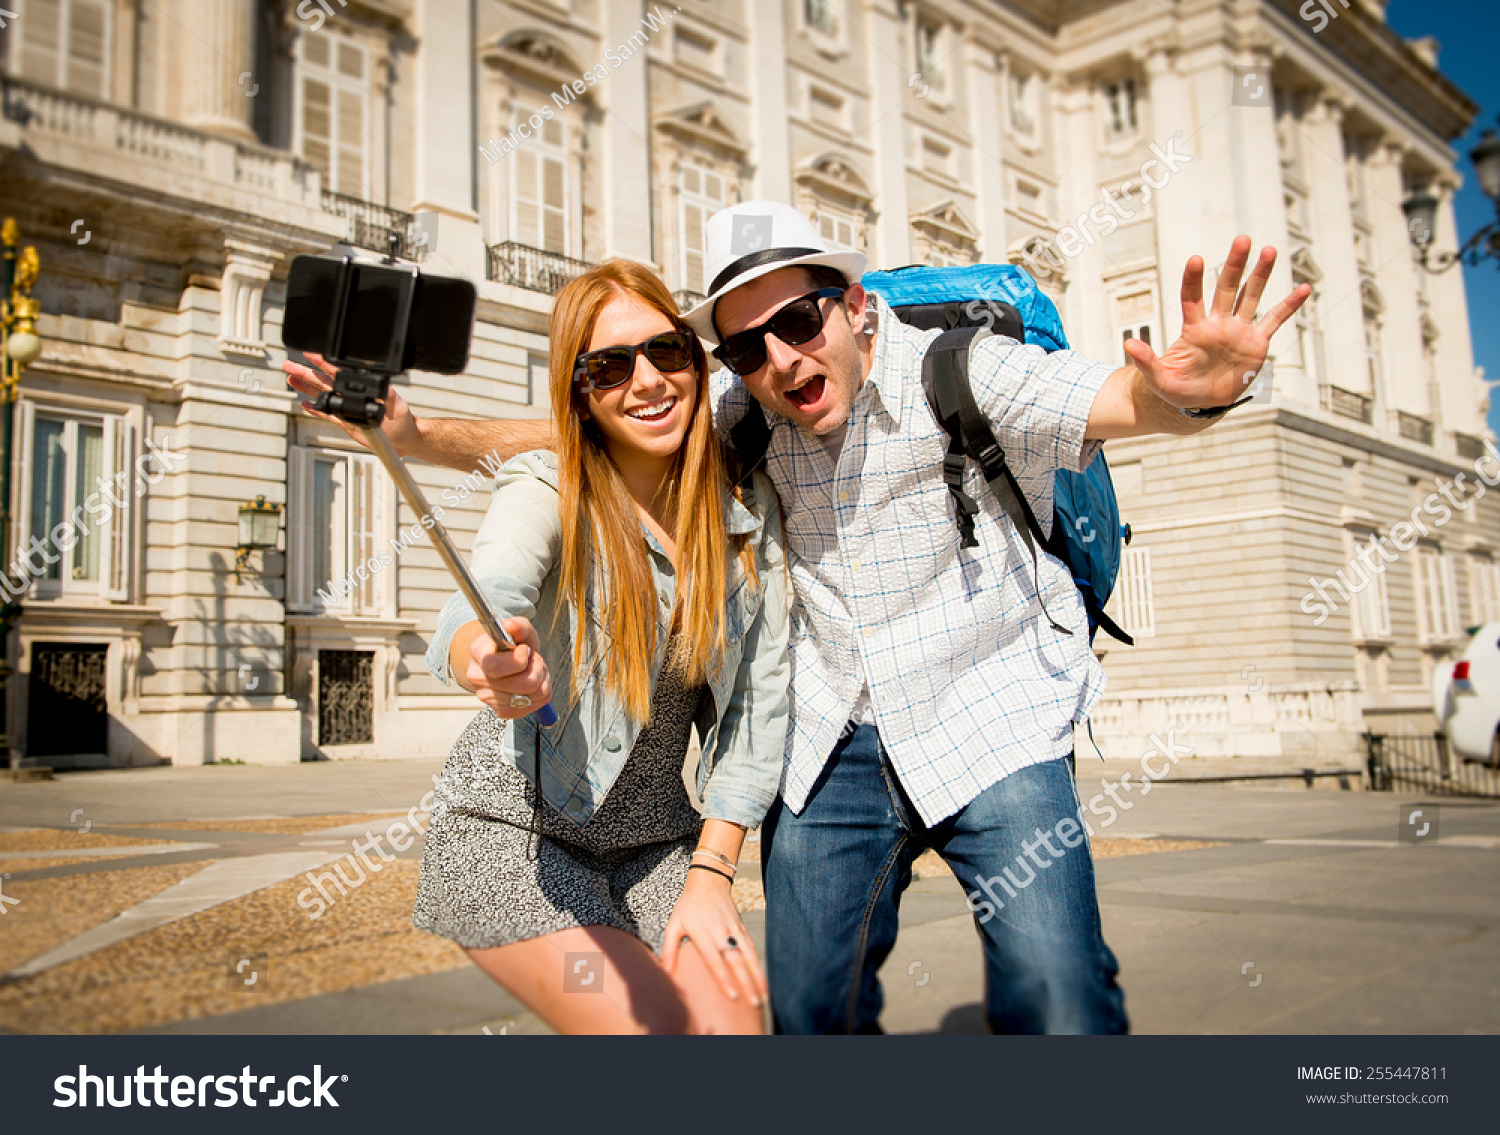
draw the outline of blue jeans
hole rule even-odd
[[[799,816],[777,799],[762,830],[762,864],[766,901],[767,971],[777,1032],[797,1034],[878,1032],[883,996],[876,974],[896,942],[900,897],[910,882],[912,860],[926,847],[944,857],[968,895],[983,945],[986,968],[986,1020],[996,1033],[1124,1033],[1128,1028],[1115,958],[1102,939],[1092,861],[1081,826],[1071,758],[1033,765],[1005,777],[953,816],[926,827],[898,781],[873,725],[845,732]]]

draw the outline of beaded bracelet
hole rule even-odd
[[[726,856],[719,852],[711,848],[699,847],[693,853],[694,856],[701,855],[710,856],[732,870],[737,870],[737,865]]]

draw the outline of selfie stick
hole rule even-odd
[[[363,430],[367,443],[389,472],[410,506],[425,521],[431,519],[431,534],[436,547],[463,594],[473,608],[484,630],[496,644],[513,651],[518,644],[506,630],[440,521],[433,516],[423,493],[387,437],[379,427],[366,425]],[[536,710],[535,715],[543,727],[555,725],[558,720],[555,708],[549,703]]]
[[[335,380],[335,390],[322,392],[315,403],[315,408],[360,426],[368,445],[390,474],[408,503],[424,522],[430,521],[433,541],[445,564],[492,641],[508,650],[514,650],[518,644],[506,630],[440,521],[433,515],[423,493],[380,426],[384,407],[370,395],[383,396],[389,378],[351,368],[339,372]],[[558,720],[555,708],[549,703],[536,710],[535,715],[543,727],[555,725]]]

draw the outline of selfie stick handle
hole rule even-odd
[[[390,441],[378,426],[364,426],[363,430],[367,443],[389,472],[407,501],[424,523],[430,520],[433,541],[452,576],[475,612],[485,631],[497,645],[513,650],[518,645],[502,626],[499,618],[454,545],[441,522],[431,515],[431,510],[421,490]],[[535,715],[542,726],[554,726],[558,720],[555,708],[549,703],[536,710]]]

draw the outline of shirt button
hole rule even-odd
[[[847,501],[848,497],[848,491],[840,491],[838,495],[838,499],[841,503]]]
[[[609,737],[604,743],[604,748],[610,752],[617,752],[621,747],[620,741],[614,737]]]
[[[871,628],[865,628],[862,632],[863,636],[868,639],[874,637],[874,630]]]
[[[856,571],[862,570],[862,561],[858,559],[851,560],[851,568]]]

